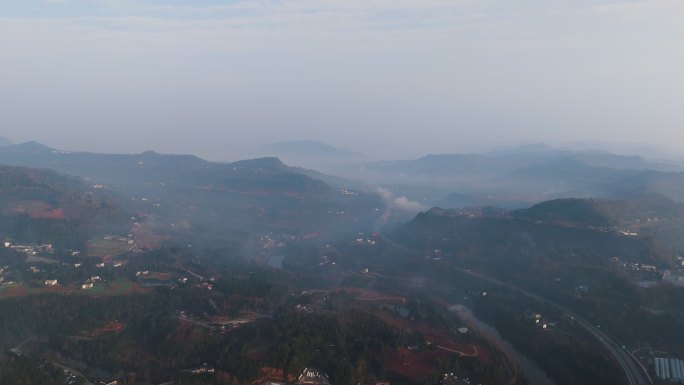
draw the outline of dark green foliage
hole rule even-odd
[[[0,385],[64,385],[66,378],[62,370],[31,357],[25,356],[17,356],[12,354],[11,356],[7,357],[0,356]]]
[[[539,220],[564,221],[570,223],[576,223],[595,226],[603,226],[605,227],[614,225],[613,221],[602,211],[600,206],[593,200],[581,199],[559,199],[538,204],[529,209],[515,211],[514,215],[519,218]]]
[[[622,383],[623,379],[620,370],[607,351],[599,345],[596,340],[552,308],[523,298],[518,294],[497,291],[496,293],[477,301],[475,309],[480,317],[496,328],[499,333],[519,350],[537,363],[559,385],[605,385]],[[545,331],[536,326],[533,320],[519,309],[529,309],[530,307],[557,321],[556,329]]]

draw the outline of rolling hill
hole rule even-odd
[[[303,233],[350,230],[370,225],[377,215],[375,209],[383,206],[376,194],[353,192],[331,186],[307,175],[300,169],[288,167],[277,158],[270,157],[227,163],[208,162],[192,155],[169,155],[148,151],[141,154],[101,154],[57,151],[32,144],[0,148],[0,163],[53,169],[59,172],[84,178],[94,184],[100,184],[131,198],[129,202],[136,210],[170,224],[201,225],[207,227],[254,232],[269,231]]]
[[[98,232],[127,231],[129,226],[127,213],[112,194],[89,185],[77,178],[64,176],[50,170],[0,166],[0,233],[5,238],[29,243],[42,242],[69,243],[76,245],[83,242],[90,236]]]

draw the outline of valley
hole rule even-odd
[[[58,172],[75,171],[77,177],[20,166],[6,167],[2,179],[3,246],[0,250],[0,326],[3,330],[1,368],[48,375],[55,368],[67,368],[70,374],[54,383],[162,383],[195,384],[289,382],[309,366],[323,370],[332,384],[370,383],[427,384],[455,383],[506,384],[656,384],[654,358],[684,356],[678,335],[662,334],[664,322],[675,331],[682,322],[676,279],[682,272],[678,231],[683,228],[684,208],[677,200],[652,192],[629,192],[630,199],[556,199],[514,211],[488,206],[425,210],[412,219],[393,201],[384,200],[372,192],[328,185],[270,158],[222,165],[191,158],[153,154],[118,156],[86,154],[65,154],[51,150],[23,158],[15,152],[15,162],[62,164]],[[80,157],[88,157],[89,172],[79,169]]]

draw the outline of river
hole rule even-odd
[[[484,338],[491,344],[500,348],[508,355],[511,360],[519,365],[522,369],[532,385],[555,385],[555,383],[548,377],[544,371],[522,354],[515,349],[508,341],[504,340],[496,329],[480,320],[464,305],[455,305],[448,308],[453,312],[457,313],[460,318],[472,329]]]

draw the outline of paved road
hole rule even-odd
[[[581,326],[591,333],[611,354],[620,365],[624,373],[629,385],[654,385],[646,369],[632,354],[625,349],[621,348],[621,344],[615,341],[598,327],[572,312],[568,309],[558,304],[536,294],[473,271],[453,266],[455,270],[497,285],[507,287],[541,302],[549,304],[559,309],[572,318]],[[377,219],[373,226],[373,230],[385,241],[398,248],[415,254],[419,254],[415,250],[411,250],[395,242],[388,238],[382,233],[381,228],[387,221],[391,215],[391,209],[387,208],[383,215]]]
[[[56,367],[74,374],[83,378],[85,382],[83,383],[86,385],[95,385],[89,381],[87,377],[80,372],[72,368],[52,362],[50,363]],[[31,336],[10,350],[12,352],[16,354],[24,354],[23,349],[25,345],[36,338],[36,336]]]
[[[85,380],[84,385],[94,385],[93,383],[89,381],[85,375],[78,371],[72,368],[62,365],[53,362],[52,365],[70,373],[74,374],[74,375],[82,377]]]

